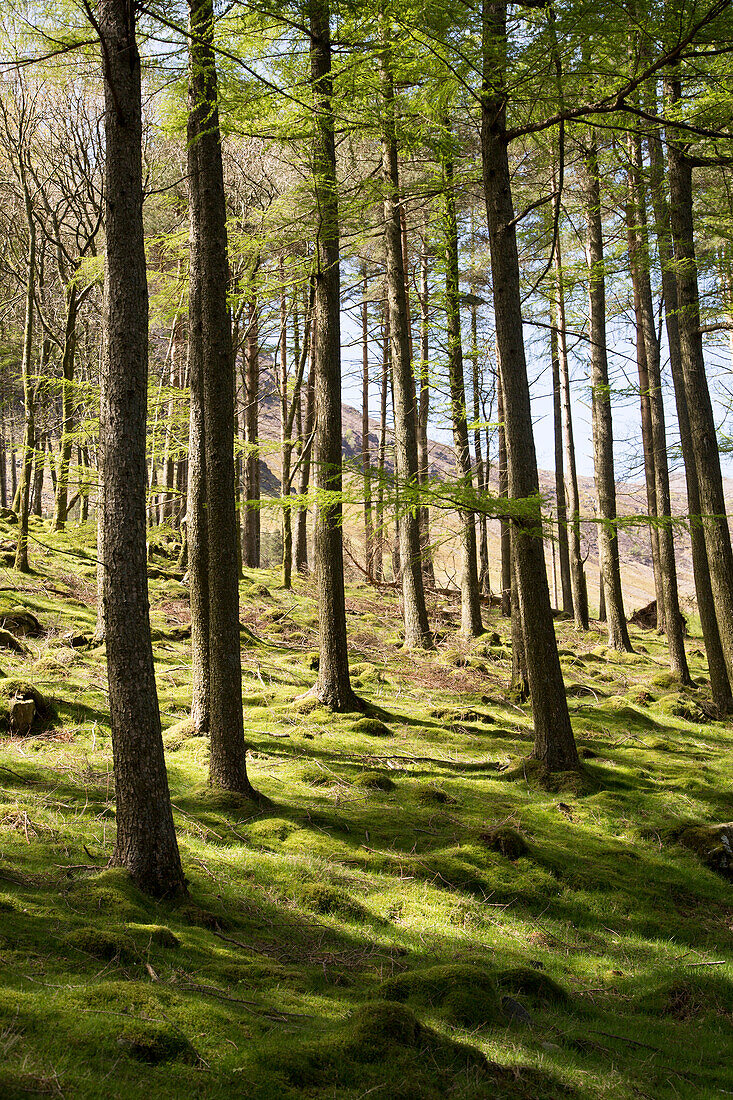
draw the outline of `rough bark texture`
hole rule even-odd
[[[648,134],[650,170],[650,188],[661,270],[665,310],[665,319],[681,446],[685,470],[689,517],[700,517],[700,499],[692,436],[685,389],[678,323],[677,285],[674,267],[674,253],[665,183],[664,155],[661,139],[657,130]],[[713,698],[721,712],[729,712],[733,707],[733,697],[721,643],[709,571],[704,533],[700,522],[690,519],[690,533],[696,597],[708,662]]]
[[[101,0],[98,8],[104,73],[106,157],[106,336],[103,368],[102,441],[104,479],[104,593],[110,714],[115,780],[117,833],[114,859],[127,868],[138,887],[151,894],[168,897],[185,891],[168,790],[150,636],[146,556],[146,470],[145,455],[147,402],[148,302],[142,204],[141,107],[140,62],[136,44],[134,10],[129,0]]]
[[[623,603],[616,522],[617,518],[611,404],[608,371],[606,333],[606,313],[604,263],[597,148],[593,139],[585,154],[585,206],[587,230],[587,259],[588,263],[591,358],[592,416],[595,478],[598,514],[598,539],[601,569],[603,575],[609,646],[621,650],[631,651]]]
[[[331,66],[331,50],[328,0],[309,0],[308,9],[310,44],[311,78],[315,109],[314,183],[320,220],[318,225],[315,304],[315,381],[316,427],[315,443],[317,495],[314,534],[320,637],[320,657],[316,695],[322,703],[338,711],[354,709],[357,701],[350,685],[345,610],[342,528],[342,454],[338,189],[336,171]]]
[[[698,280],[694,241],[692,181],[692,166],[677,135],[670,134],[668,140],[671,229],[673,237],[678,307],[677,315],[683,378],[692,437],[694,460],[698,483],[700,514],[721,644],[730,681],[733,676],[733,555],[726,511],[715,422],[707,381],[700,324]],[[673,101],[680,97],[679,84],[669,80],[668,91]]]
[[[24,153],[21,149],[19,159],[28,237],[28,249],[25,315],[21,369],[25,421],[21,453],[20,475],[17,492],[18,530],[15,563],[15,569],[24,572],[29,572],[28,550],[28,524],[32,465],[35,442],[35,396],[32,378],[32,363],[36,289],[37,249],[36,224],[24,167]]]
[[[298,486],[298,496],[302,501],[308,491],[310,482],[311,462],[313,447],[313,436],[315,425],[315,370],[314,365],[316,320],[314,316],[312,323],[310,365],[306,393],[306,403],[303,433],[303,448],[301,453]],[[301,503],[296,511],[296,527],[294,545],[294,563],[296,571],[303,574],[308,572],[307,507]]]
[[[500,517],[501,592],[501,616],[508,617],[511,612],[511,593],[512,577],[511,554],[511,532],[509,520],[505,514]],[[506,431],[503,395],[501,381],[501,370],[497,375],[498,454],[498,493],[501,500],[508,501],[508,481]]]
[[[565,487],[560,370],[559,340],[557,329],[551,326],[551,350],[553,393],[553,409],[556,509],[557,513],[557,540],[562,596],[562,610],[569,615],[573,615],[573,605]]]
[[[526,643],[521,611],[521,604],[518,591],[518,577],[513,552],[511,558],[511,633],[512,669],[510,685],[510,692],[514,701],[518,703],[525,703],[530,696],[527,661]]]
[[[364,495],[365,559],[366,576],[371,580],[374,575],[374,544],[372,513],[370,436],[369,421],[369,344],[368,321],[368,283],[366,265],[363,267],[362,333],[362,428],[361,449]]]
[[[209,780],[216,787],[252,794],[246,771],[241,685],[237,536],[234,459],[234,379],[230,316],[226,297],[229,279],[225,199],[217,100],[217,77],[212,43],[214,14],[212,0],[188,0],[191,27],[188,130],[191,239],[190,280],[199,285],[194,298],[196,313],[191,316],[190,339],[200,341],[203,405],[203,443],[208,575],[209,725],[210,752]]]
[[[74,378],[74,369],[77,333],[77,282],[73,277],[66,289],[66,313],[64,342],[61,365],[62,382],[61,395],[61,437],[58,461],[58,466],[53,525],[54,530],[63,530],[67,517],[69,468],[71,460],[75,405],[71,389]]]
[[[260,513],[259,509],[260,493],[259,462],[259,331],[257,302],[253,297],[249,304],[249,313],[244,365],[245,383],[244,437],[246,446],[244,465],[244,507],[242,519],[243,563],[250,568],[260,568]]]
[[[432,648],[432,643],[425,601],[422,573],[419,506],[415,498],[419,496],[416,395],[412,367],[399,198],[399,183],[394,94],[391,70],[391,60],[384,30],[380,60],[383,109],[382,136],[382,176],[387,295],[389,305],[395,435],[395,460],[396,502],[402,586],[405,645],[409,648]]]
[[[503,0],[483,0],[483,71],[481,137],[483,175],[489,232],[496,327],[504,405],[510,498],[521,503],[518,516],[512,521],[519,600],[526,643],[527,669],[534,721],[534,756],[550,770],[576,769],[579,762],[568,711],[551,610],[544,553],[538,491],[538,479],[523,336],[520,279],[506,135],[506,5]]]
[[[488,481],[489,455],[487,449],[486,464],[484,464],[481,439],[481,372],[479,363],[477,301],[472,301],[471,306],[471,343],[474,451],[477,489],[480,499],[486,493]],[[481,590],[489,591],[488,520],[485,507],[480,510],[478,515],[479,533],[479,556],[478,560],[479,586]]]
[[[653,457],[654,490],[659,580],[660,584],[662,615],[658,615],[666,631],[671,669],[683,684],[691,684],[684,643],[684,624],[679,605],[676,562],[672,516],[663,397],[662,393],[660,343],[656,328],[651,285],[646,201],[643,187],[641,142],[638,133],[632,136],[631,208],[630,259],[634,284],[634,295],[644,348],[648,387],[649,439]]]
[[[420,260],[420,364],[419,371],[420,385],[418,415],[418,458],[420,485],[423,490],[427,487],[429,480],[429,459],[428,426],[430,406],[429,342],[430,332],[428,268],[427,244],[423,241]],[[428,505],[423,505],[420,510],[422,556],[423,573],[426,586],[435,587],[435,581],[432,550],[430,542],[430,515]]]
[[[463,502],[459,509],[462,564],[460,585],[461,589],[461,633],[467,637],[476,637],[483,632],[477,554],[475,511],[470,507],[473,491],[467,420],[461,333],[457,221],[452,160],[445,158],[443,166],[445,209],[446,293],[449,387],[458,490]]]

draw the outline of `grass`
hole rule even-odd
[[[17,684],[38,693],[44,709],[25,738],[0,730],[0,1096],[129,1097],[377,1098],[692,1098],[733,1095],[733,901],[730,882],[704,866],[694,830],[733,819],[730,773],[733,728],[705,717],[706,686],[683,692],[667,672],[663,639],[631,630],[644,652],[616,656],[597,631],[578,638],[569,622],[557,627],[584,776],[561,778],[550,791],[524,760],[532,747],[529,710],[507,702],[509,625],[492,613],[488,636],[469,646],[457,640],[455,606],[441,609],[445,640],[434,654],[408,654],[400,646],[397,596],[352,584],[347,593],[351,662],[367,712],[335,716],[315,704],[293,705],[313,681],[317,629],[312,585],[301,578],[285,593],[275,573],[248,571],[242,583],[244,694],[251,780],[272,800],[267,810],[207,788],[207,744],[187,726],[190,673],[187,594],[160,539],[151,582],[151,612],[170,786],[190,897],[176,905],[152,902],[108,863],[114,836],[114,806],[103,648],[93,646],[95,566],[92,528],[55,535],[35,520],[31,576],[1,571],[0,611],[23,608],[38,618],[44,632],[0,654],[0,721]],[[688,644],[695,679],[706,676],[698,637]]]

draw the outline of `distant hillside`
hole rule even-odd
[[[648,525],[642,523],[620,530],[619,540],[625,596],[628,612],[654,598],[651,550]],[[271,448],[264,444],[262,482],[267,493],[277,493],[279,489],[279,444],[280,426],[278,405],[273,393],[262,400],[260,410],[260,429],[263,440],[272,440]],[[694,599],[694,592],[690,540],[684,523],[680,523],[676,535],[676,542],[680,592],[684,603]],[[345,404],[342,409],[344,458],[355,460],[360,459],[362,434],[361,411]],[[590,519],[582,524],[583,545],[588,554],[586,566],[591,604],[597,604],[598,546],[596,524]],[[643,515],[646,510],[645,485],[631,482],[617,484],[619,516]],[[448,444],[430,440],[431,476],[452,476],[454,469],[454,451]],[[684,516],[687,509],[684,476],[678,475],[672,479],[672,506],[674,515]],[[594,515],[595,494],[593,478],[579,478],[582,512],[587,518]],[[490,555],[492,570],[498,570],[499,554],[498,523],[490,522]],[[541,470],[540,487],[554,510],[554,472]],[[379,423],[370,418],[370,445],[375,456],[379,440]],[[490,473],[492,489],[497,490],[497,471],[494,463]],[[726,480],[726,497],[733,500],[733,482]],[[552,586],[551,554],[548,550],[548,566]],[[391,457],[388,453],[388,466],[391,470]],[[358,532],[354,537],[359,542]]]

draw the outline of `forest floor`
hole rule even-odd
[[[663,638],[632,629],[634,655],[611,653],[598,630],[580,638],[569,623],[557,623],[562,661],[585,772],[543,786],[526,760],[532,744],[529,708],[508,701],[508,623],[492,612],[486,636],[470,646],[457,641],[458,606],[431,608],[440,635],[437,653],[422,655],[402,651],[397,594],[354,585],[347,592],[352,671],[368,713],[334,716],[298,697],[314,682],[317,624],[312,582],[301,579],[286,593],[273,572],[248,572],[242,583],[245,718],[251,780],[271,800],[267,808],[207,789],[207,742],[187,733],[190,667],[187,595],[172,560],[159,551],[151,560],[151,615],[172,800],[190,896],[177,904],[155,903],[137,892],[119,869],[107,868],[114,834],[113,780],[103,649],[90,643],[95,617],[95,560],[92,527],[57,535],[35,520],[29,577],[1,570],[0,619],[20,633],[19,607],[36,616],[43,631],[0,653],[3,704],[23,685],[41,693],[36,724],[24,737],[0,730],[0,1096],[124,1097],[374,1098],[696,1098],[733,1095],[733,886],[680,843],[685,827],[731,821],[733,724],[707,720],[703,652],[699,637],[687,641],[697,689],[682,692],[667,671]],[[0,524],[0,548],[14,529]]]

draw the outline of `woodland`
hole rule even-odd
[[[733,17],[728,0],[524,0],[281,0],[71,0],[0,3],[0,1097],[296,1099],[667,1098],[733,1096],[733,692],[733,555],[726,501],[733,360]]]

